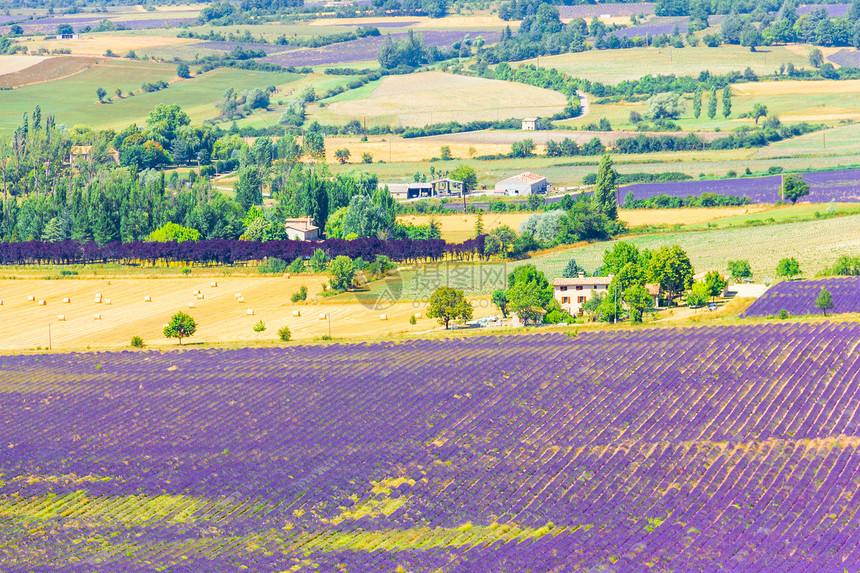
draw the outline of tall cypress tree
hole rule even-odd
[[[732,104],[731,99],[731,88],[728,84],[723,90],[722,96],[722,100],[723,106],[722,113],[726,119],[731,115]]]
[[[703,91],[701,86],[697,86],[693,96],[693,113],[695,118],[697,119],[700,117],[702,109],[702,99]]]
[[[613,163],[609,154],[605,154],[601,159],[598,170],[595,189],[592,199],[594,207],[609,218],[613,220],[617,219],[617,174],[612,167]]]
[[[710,119],[714,119],[716,115],[717,109],[717,99],[716,88],[712,88],[710,92],[707,111],[707,114]]]

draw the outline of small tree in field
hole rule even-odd
[[[265,331],[266,330],[266,326],[263,320],[261,318],[253,327],[254,332],[255,332],[259,334]]]
[[[759,119],[767,116],[768,111],[766,105],[756,103],[753,107],[752,116],[757,126]]]
[[[190,78],[191,76],[190,70],[188,66],[185,62],[180,62],[177,67],[177,76],[181,78],[186,79]]]
[[[278,334],[281,341],[286,342],[290,340],[291,336],[291,331],[287,326],[283,326],[278,330]]]
[[[815,307],[823,311],[825,318],[827,315],[827,310],[833,308],[834,306],[832,299],[832,295],[830,293],[827,289],[823,287],[820,292],[817,298],[815,303]]]
[[[191,337],[196,332],[197,324],[191,316],[182,312],[178,312],[172,316],[170,323],[164,327],[163,334],[168,338],[178,338],[181,346],[183,338]]]
[[[790,258],[785,258],[780,260],[777,266],[776,271],[777,276],[790,279],[801,274],[801,270],[798,261],[794,257]]]
[[[731,277],[736,281],[753,276],[752,275],[751,267],[748,260],[732,260],[727,263],[728,271]]]
[[[97,96],[100,103],[102,103],[107,94],[106,90],[102,87],[98,87],[96,91]]]
[[[473,309],[472,305],[465,299],[463,291],[445,286],[440,286],[434,291],[429,300],[427,316],[431,318],[437,318],[440,324],[444,324],[447,331],[449,325],[449,321],[453,319],[462,319],[466,320],[472,317]]]
[[[781,188],[781,193],[783,198],[791,201],[794,205],[797,200],[809,194],[809,184],[800,177],[796,177],[793,175],[789,175],[784,178]]]
[[[336,150],[334,155],[337,160],[342,164],[347,163],[351,155],[351,153],[348,149],[345,148]]]

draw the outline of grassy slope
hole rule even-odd
[[[94,128],[123,127],[134,121],[142,122],[153,107],[160,103],[178,103],[197,123],[217,114],[214,103],[229,86],[239,89],[263,88],[270,85],[283,85],[294,81],[298,76],[286,73],[253,72],[229,69],[218,69],[193,79],[180,81],[165,90],[116,100],[109,104],[97,104],[95,94],[97,87],[104,87],[110,96],[119,87],[125,92],[139,90],[142,83],[160,80],[169,81],[175,79],[175,66],[124,60],[118,60],[102,64],[82,73],[64,80],[24,87],[16,90],[0,92],[0,106],[7,113],[0,117],[0,130],[11,130],[16,126],[22,113],[30,111],[37,102],[45,113],[55,114],[58,123],[69,125],[86,125]]]

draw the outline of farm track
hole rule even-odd
[[[9,572],[101,562],[94,570],[216,571],[241,565],[262,572],[296,567],[434,571],[546,570],[583,571],[602,566],[615,570],[696,571],[717,567],[727,571],[852,570],[860,563],[856,497],[860,488],[860,324],[783,324],[534,336],[286,348],[249,350],[0,357],[0,407],[9,414],[0,429],[0,472],[0,565]]]

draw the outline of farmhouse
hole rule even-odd
[[[536,130],[537,124],[537,118],[524,118],[522,121],[522,130],[527,131],[532,131]]]
[[[463,189],[463,182],[447,178],[442,178],[427,182],[418,182],[399,184],[388,184],[387,187],[393,198],[397,200],[404,200],[442,196],[462,195]]]
[[[285,224],[286,234],[290,240],[303,240],[301,241],[315,240],[320,238],[320,229],[314,224],[314,220],[309,217],[305,218],[300,218],[286,219]]]
[[[656,308],[660,306],[660,300],[661,288],[659,283],[646,283],[644,286],[645,289],[652,298],[654,307]]]
[[[92,146],[84,145],[81,146],[73,146],[70,151],[69,160],[70,165],[74,166],[75,159],[81,159],[88,164],[98,160],[98,155],[92,155]],[[104,161],[111,161],[119,166],[120,160],[119,151],[112,149],[105,152]]]
[[[496,183],[494,193],[513,196],[546,193],[548,188],[548,184],[545,177],[531,172],[524,172]]]
[[[553,280],[554,296],[564,310],[574,316],[583,315],[582,304],[591,299],[596,295],[608,293],[608,287],[613,277],[586,277],[584,273],[580,273],[578,277],[572,278],[557,278]]]

